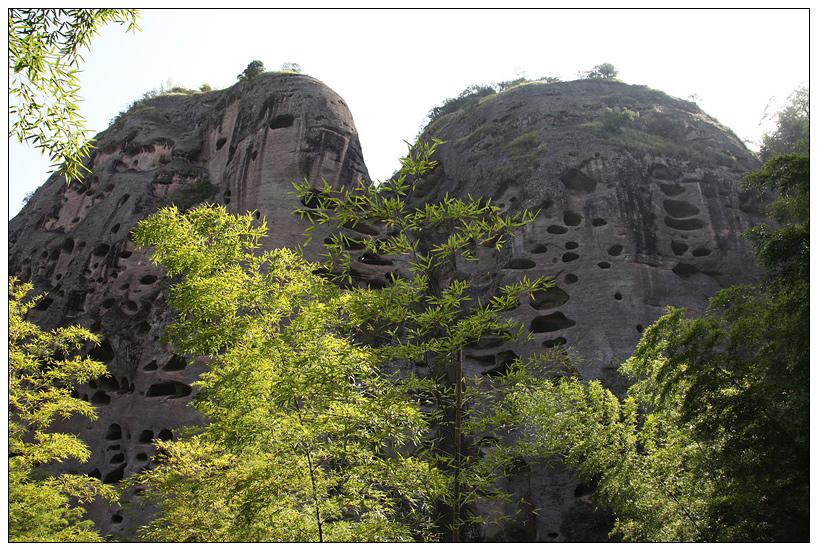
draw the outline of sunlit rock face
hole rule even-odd
[[[560,346],[575,354],[575,364],[583,378],[600,378],[620,393],[624,387],[614,371],[633,351],[643,331],[673,305],[701,314],[709,299],[725,287],[754,280],[758,272],[746,242],[738,234],[759,221],[759,205],[738,187],[742,176],[760,165],[739,139],[692,104],[643,87],[614,82],[589,80],[561,83],[533,83],[473,100],[431,122],[422,136],[447,140],[438,150],[439,167],[418,184],[413,201],[438,201],[445,195],[488,199],[509,215],[525,209],[540,214],[534,222],[518,231],[509,246],[499,253],[489,247],[478,251],[479,262],[461,262],[452,277],[471,277],[475,292],[484,297],[523,277],[551,276],[557,286],[524,300],[510,315],[529,329],[533,338],[527,343],[500,344],[464,351],[464,371],[470,376],[495,374],[516,357],[527,357]],[[580,503],[574,494],[579,485],[554,472],[542,480],[533,464],[515,491],[540,512],[525,520],[529,537],[541,540],[563,540],[561,513]],[[630,113],[632,119],[615,126],[614,115]]]
[[[191,385],[205,367],[200,358],[182,358],[159,340],[171,317],[163,299],[167,284],[163,269],[149,263],[148,251],[136,250],[128,235],[138,222],[170,202],[184,209],[203,201],[225,205],[233,213],[253,212],[270,227],[269,247],[303,245],[306,222],[291,213],[301,205],[293,194],[293,182],[309,181],[342,186],[368,179],[353,119],[342,99],[322,83],[304,75],[269,74],[222,91],[203,94],[162,96],[135,106],[97,137],[87,177],[66,187],[63,177],[52,176],[10,223],[9,273],[34,284],[35,292],[47,295],[28,318],[47,328],[72,324],[88,326],[103,339],[90,355],[107,364],[111,375],[78,388],[79,395],[98,407],[98,421],[72,420],[66,427],[77,431],[92,449],[92,459],[84,464],[68,464],[65,468],[115,483],[151,464],[155,439],[171,439],[180,427],[201,422],[188,403],[195,392]],[[102,532],[127,532],[135,521],[118,508],[95,505],[90,512]],[[322,243],[319,233],[307,249],[313,257]]]
[[[476,247],[477,261],[460,261],[445,278],[467,277],[475,294],[485,298],[523,277],[552,276],[557,287],[527,298],[509,314],[531,331],[532,340],[508,344],[485,339],[463,353],[465,375],[490,381],[517,357],[523,358],[561,346],[578,355],[577,368],[585,378],[600,378],[620,393],[623,387],[614,370],[631,354],[641,334],[671,304],[700,312],[721,288],[754,279],[757,270],[739,233],[758,220],[759,207],[737,187],[742,176],[759,165],[736,137],[692,104],[646,88],[604,80],[548,84],[534,83],[468,101],[430,122],[423,135],[446,140],[435,156],[441,163],[418,183],[410,202],[417,206],[449,196],[490,199],[506,213],[540,211],[536,221],[516,232],[505,248]],[[165,305],[166,277],[128,238],[137,222],[171,201],[184,209],[203,201],[225,205],[232,213],[256,212],[271,228],[266,247],[301,245],[307,223],[291,213],[304,205],[292,194],[294,181],[347,186],[368,178],[352,117],[342,99],[322,83],[303,75],[269,74],[223,91],[187,96],[163,96],[135,106],[98,137],[88,177],[66,188],[63,178],[52,176],[10,224],[9,273],[34,283],[36,292],[47,296],[29,317],[46,328],[79,323],[99,334],[103,341],[90,355],[108,364],[110,376],[78,388],[78,394],[98,407],[98,421],[75,420],[69,424],[93,448],[90,462],[65,466],[113,484],[151,464],[154,438],[173,438],[181,426],[201,422],[187,405],[196,391],[191,385],[206,366],[201,358],[182,357],[158,340],[173,315]],[[522,458],[504,486],[526,504],[519,510],[481,503],[479,514],[510,514],[515,537],[564,542],[583,528],[563,525],[563,512],[587,519],[589,489],[563,470],[548,469],[531,458]],[[352,263],[359,284],[387,285],[386,273],[407,271],[401,260],[362,255]],[[97,505],[90,511],[101,532],[128,532],[139,521],[116,507]],[[347,228],[350,244],[384,235],[378,227]],[[470,532],[473,539],[494,537],[501,527],[486,525]],[[316,260],[325,235],[317,231],[305,253]]]

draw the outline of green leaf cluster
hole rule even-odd
[[[233,217],[223,208],[204,205],[182,215],[175,207],[165,208],[137,226],[134,242],[153,247],[152,260],[165,266],[175,281],[167,297],[177,317],[166,336],[182,354],[209,357],[209,369],[196,384],[194,406],[209,422],[194,437],[160,444],[162,464],[136,481],[146,488],[145,496],[158,504],[158,515],[142,532],[146,539],[161,541],[411,541],[429,537],[433,511],[429,507],[444,490],[440,472],[416,450],[428,427],[429,419],[409,397],[417,381],[393,379],[377,369],[374,351],[345,337],[348,320],[355,318],[354,298],[315,273],[318,268],[290,250],[260,251],[259,240],[267,234],[264,222],[256,226],[252,215]]]
[[[84,169],[83,163],[91,148],[91,142],[86,139],[85,122],[79,112],[80,92],[79,65],[82,60],[81,50],[88,47],[92,38],[99,33],[100,27],[111,22],[128,25],[128,31],[137,29],[138,10],[124,9],[62,9],[17,8],[9,10],[9,137],[28,142],[49,155],[56,168],[61,166],[68,182],[82,177]]]
[[[97,497],[115,499],[115,493],[99,481],[84,475],[65,474],[56,476],[43,469],[50,464],[68,459],[86,461],[90,455],[88,448],[76,435],[52,431],[52,423],[79,414],[94,420],[97,416],[91,404],[71,394],[75,386],[105,374],[107,370],[105,364],[80,356],[85,343],[96,343],[99,339],[87,330],[77,326],[56,329],[46,332],[24,318],[42,297],[25,300],[33,286],[9,279],[9,370],[8,385],[9,407],[9,475],[8,480],[9,502],[9,541],[22,542],[100,541],[100,537],[90,520],[83,519],[84,505]]]

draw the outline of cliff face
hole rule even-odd
[[[586,378],[601,378],[620,390],[613,370],[632,352],[643,329],[657,319],[668,303],[699,311],[720,288],[752,279],[756,269],[738,233],[757,221],[758,207],[738,191],[739,179],[758,164],[737,138],[691,104],[642,87],[602,81],[525,85],[500,93],[471,99],[433,120],[423,135],[448,141],[438,149],[439,166],[418,184],[412,200],[418,205],[450,196],[490,198],[508,213],[523,209],[541,212],[535,222],[519,231],[504,251],[477,250],[478,261],[459,265],[457,276],[469,277],[475,293],[485,297],[523,276],[553,276],[558,287],[536,296],[509,314],[532,330],[534,341],[464,351],[466,376],[489,374],[512,360],[561,345],[583,357],[577,366]],[[337,187],[368,179],[352,118],[342,99],[321,83],[302,75],[272,74],[224,91],[188,96],[164,96],[136,107],[99,136],[91,176],[67,189],[61,177],[52,176],[10,224],[9,273],[34,283],[36,292],[48,295],[30,318],[46,327],[76,323],[91,327],[104,341],[91,354],[108,365],[112,376],[79,388],[80,395],[98,406],[99,421],[70,424],[94,450],[90,463],[66,467],[114,483],[150,464],[153,438],[168,438],[181,426],[199,421],[186,405],[193,392],[190,385],[205,367],[200,358],[181,358],[158,340],[171,315],[163,305],[164,275],[127,238],[136,223],[169,201],[185,207],[204,200],[226,205],[234,213],[256,210],[270,225],[269,247],[300,245],[306,225],[291,213],[298,207],[291,182],[326,180]],[[566,472],[545,470],[532,462],[507,484],[540,513],[525,517],[528,538],[565,539],[560,513],[583,503],[588,492]],[[103,531],[126,531],[130,522],[120,510],[99,506],[91,512]],[[386,260],[356,263],[361,282],[380,282],[384,272],[401,268]],[[322,239],[318,233],[306,253],[315,259]],[[377,228],[358,228],[374,236]]]
[[[34,284],[36,293],[48,293],[28,319],[48,328],[77,323],[91,328],[103,341],[90,355],[108,365],[110,376],[78,388],[80,396],[97,406],[99,418],[95,423],[77,419],[67,423],[67,429],[78,431],[93,451],[89,463],[65,465],[69,471],[88,473],[113,484],[149,465],[155,438],[170,438],[180,426],[201,422],[187,404],[194,393],[191,384],[205,368],[200,359],[179,357],[169,346],[158,341],[171,317],[162,299],[166,286],[163,270],[151,264],[145,251],[136,251],[128,236],[137,222],[171,201],[182,208],[203,201],[222,204],[236,214],[254,210],[258,218],[266,218],[272,237],[269,247],[302,245],[306,224],[291,214],[299,205],[292,183],[308,179],[340,186],[368,179],[353,119],[342,99],[319,81],[303,75],[273,74],[218,92],[188,96],[163,96],[134,107],[108,130],[98,135],[90,175],[66,188],[63,178],[53,175],[10,223],[9,273]],[[131,521],[121,510],[98,505],[90,511],[101,532],[126,531]],[[314,255],[322,240],[315,239],[309,252]]]

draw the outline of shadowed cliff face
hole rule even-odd
[[[644,328],[657,319],[668,303],[700,311],[721,288],[751,279],[757,271],[738,233],[756,222],[759,208],[737,190],[741,176],[759,165],[744,146],[694,105],[642,87],[602,81],[579,81],[570,83],[530,84],[470,101],[431,122],[423,135],[448,140],[438,150],[439,167],[418,183],[411,201],[418,206],[445,196],[487,198],[506,211],[541,211],[536,221],[520,230],[502,251],[479,247],[474,262],[461,262],[446,277],[468,278],[476,294],[485,298],[522,277],[552,276],[558,287],[533,296],[508,314],[531,330],[534,340],[524,343],[481,342],[481,347],[463,351],[465,376],[496,376],[513,360],[563,345],[584,358],[576,365],[585,378],[601,378],[619,391],[614,369],[631,354]],[[162,269],[150,264],[145,251],[136,251],[127,237],[137,222],[171,201],[184,209],[203,201],[222,204],[235,213],[255,212],[269,225],[268,247],[301,245],[306,224],[291,212],[302,206],[291,192],[293,183],[308,179],[318,188],[322,179],[337,187],[369,179],[352,119],[342,99],[319,81],[302,75],[269,74],[223,91],[189,96],[164,96],[138,105],[98,136],[89,176],[66,189],[63,178],[52,176],[10,224],[9,273],[32,283],[46,297],[29,317],[46,328],[77,323],[90,327],[104,339],[91,355],[107,364],[112,375],[79,388],[79,394],[98,407],[99,421],[69,423],[93,449],[91,461],[65,467],[115,483],[150,464],[154,438],[171,438],[180,426],[200,422],[187,404],[195,392],[190,385],[206,367],[202,358],[182,358],[158,339],[172,317],[162,301],[167,283]],[[563,540],[560,514],[588,497],[571,474],[529,463],[506,485],[539,513],[519,519],[532,539]],[[353,266],[361,283],[386,285],[385,274],[402,268],[399,260],[360,257]],[[120,510],[98,504],[90,510],[101,531],[126,531],[135,523]],[[350,239],[378,238],[378,228],[348,229]],[[318,229],[305,253],[315,260],[324,236]],[[610,116],[626,109],[639,115],[617,126]]]
[[[167,203],[186,208],[203,201],[225,205],[233,213],[257,212],[257,218],[265,218],[270,229],[269,247],[301,245],[306,224],[292,213],[299,205],[292,183],[307,180],[341,186],[368,179],[352,117],[342,99],[322,83],[303,75],[269,74],[223,91],[187,96],[162,96],[136,106],[97,138],[97,147],[90,161],[91,174],[67,188],[62,177],[52,176],[10,223],[9,274],[34,282],[36,292],[47,296],[28,318],[47,328],[77,323],[92,328],[104,341],[90,354],[108,365],[110,376],[78,388],[79,395],[97,406],[99,418],[95,423],[76,418],[65,427],[79,432],[92,449],[92,459],[86,464],[67,464],[64,468],[115,483],[151,464],[155,438],[171,438],[180,426],[201,422],[187,404],[194,393],[191,384],[205,368],[201,358],[183,358],[158,340],[172,316],[162,301],[166,287],[164,270],[149,263],[147,251],[136,251],[128,236],[136,223]],[[127,531],[132,521],[121,510],[97,504],[90,512],[101,531]],[[307,253],[314,255],[322,242],[318,233]]]

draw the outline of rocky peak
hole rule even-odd
[[[532,331],[533,341],[507,344],[497,342],[464,351],[466,376],[494,376],[514,359],[563,346],[585,359],[577,364],[584,377],[602,379],[616,389],[615,369],[633,350],[644,328],[657,319],[668,303],[700,311],[720,288],[750,280],[757,271],[738,234],[758,220],[759,207],[739,191],[738,181],[759,164],[735,136],[692,104],[640,86],[597,80],[558,83],[530,83],[499,93],[471,97],[438,114],[423,134],[448,141],[438,148],[438,167],[418,183],[411,200],[418,206],[445,196],[485,198],[509,212],[525,209],[541,212],[535,222],[520,230],[506,249],[479,248],[476,262],[460,263],[452,277],[468,278],[476,295],[487,296],[524,275],[553,277],[557,287],[531,297],[509,314]],[[91,328],[104,340],[91,354],[108,365],[110,376],[79,388],[80,395],[99,407],[98,421],[69,423],[94,450],[90,463],[64,466],[114,483],[151,464],[154,438],[170,438],[180,426],[200,422],[187,404],[194,392],[191,385],[204,368],[203,358],[183,358],[158,340],[171,316],[164,304],[165,276],[127,238],[137,222],[167,203],[186,208],[203,201],[226,205],[234,213],[256,212],[270,227],[269,247],[301,245],[306,223],[291,213],[302,206],[292,193],[294,181],[346,185],[369,179],[352,117],[342,99],[322,83],[301,74],[267,74],[223,91],[190,95],[169,95],[138,103],[98,136],[89,176],[67,188],[60,176],[52,176],[10,224],[9,273],[34,283],[36,292],[47,296],[29,317],[46,327],[78,323]],[[588,493],[567,472],[548,470],[534,463],[523,465],[508,488],[540,512],[522,519],[532,539],[562,539],[560,512],[582,504]],[[355,267],[362,283],[385,284],[385,273],[402,269],[395,260],[359,258]],[[97,504],[91,512],[101,531],[126,532],[132,522],[117,508]],[[350,237],[379,236],[378,228],[349,228]],[[305,253],[314,257],[322,243],[318,233]]]

